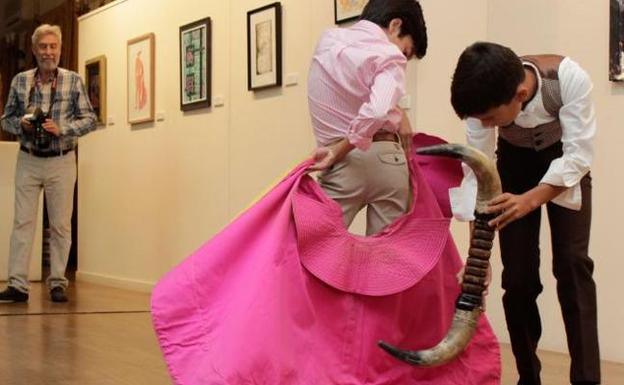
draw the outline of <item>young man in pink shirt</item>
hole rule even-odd
[[[410,191],[409,172],[405,154],[411,140],[411,127],[404,112],[398,106],[399,101],[405,94],[405,72],[408,59],[424,57],[427,47],[427,36],[425,22],[420,4],[414,0],[370,0],[364,10],[359,21],[351,27],[330,29],[323,34],[316,48],[309,72],[308,97],[312,123],[318,147],[313,154],[313,170],[322,170],[318,180],[325,192],[342,206],[345,225],[349,226],[355,216],[363,207],[367,206],[367,235],[377,233],[407,210]]]

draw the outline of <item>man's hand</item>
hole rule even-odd
[[[525,216],[539,206],[539,205],[530,198],[527,193],[518,195],[509,193],[503,193],[490,201],[487,210],[488,213],[500,213],[499,215],[488,223],[490,226],[500,230],[510,223]]]
[[[334,151],[331,147],[319,147],[314,150],[311,157],[316,162],[310,166],[308,170],[317,171],[324,170],[332,166],[336,161],[336,155]]]
[[[543,204],[550,201],[567,189],[565,186],[556,186],[544,183],[539,184],[539,185],[524,193],[519,195],[508,193],[504,193],[491,200],[486,211],[488,213],[500,213],[497,217],[487,223],[491,226],[499,230],[510,223],[523,217]]]
[[[46,131],[58,137],[61,133],[60,129],[55,122],[51,119],[46,119],[42,126]]]
[[[23,130],[29,132],[33,131],[34,127],[31,122],[23,117],[20,120],[20,124]]]
[[[314,171],[324,170],[330,167],[334,164],[342,159],[350,151],[355,147],[345,138],[330,145],[318,148],[314,150],[310,157],[316,162],[307,169]]]

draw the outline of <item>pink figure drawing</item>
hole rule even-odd
[[[136,53],[135,64],[135,110],[142,110],[145,106],[147,102],[147,92],[145,84],[144,73],[144,67],[143,62],[141,56],[142,51],[140,50]]]

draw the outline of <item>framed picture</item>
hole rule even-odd
[[[129,40],[127,44],[127,73],[128,77],[127,86],[127,100],[128,122],[132,124],[154,121],[154,65],[155,35],[152,33],[151,33]]]
[[[610,0],[610,31],[609,44],[610,48],[609,67],[609,80],[619,82],[624,81],[624,0]]]
[[[260,8],[252,10],[247,13],[247,36],[248,58],[248,90],[257,90],[270,87],[281,86],[282,82],[282,57],[281,34],[281,6],[279,1]]]
[[[85,66],[85,85],[90,102],[97,116],[97,123],[101,125],[106,125],[106,57],[102,55],[86,61]]]
[[[335,23],[339,24],[355,20],[359,17],[369,0],[334,0],[335,10]]]
[[[210,107],[211,95],[211,22],[210,18],[205,18],[180,27],[179,35],[180,41],[180,108],[184,111],[207,107]]]

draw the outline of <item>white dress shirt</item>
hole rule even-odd
[[[574,210],[579,210],[582,204],[580,182],[583,176],[589,172],[593,156],[593,140],[596,130],[596,122],[594,108],[590,96],[593,85],[588,75],[576,62],[567,57],[560,63],[558,73],[562,104],[559,114],[562,131],[563,156],[553,160],[540,182],[556,186],[569,187],[551,201],[556,204]],[[467,166],[463,165],[464,179],[461,186],[450,190],[449,194],[454,217],[460,220],[473,220],[477,187],[475,176]],[[530,63],[524,61],[523,65],[534,67],[538,82],[536,94],[515,119],[514,123],[521,127],[531,128],[556,120],[546,110],[543,104],[541,89],[542,80],[538,70]],[[466,122],[467,126],[467,143],[485,153],[491,158],[495,157],[496,132],[495,128],[485,128],[478,119],[468,118]]]

